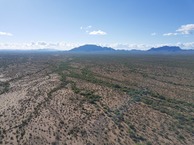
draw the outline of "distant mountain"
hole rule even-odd
[[[161,46],[163,47],[153,48],[149,49],[148,52],[179,52],[183,51],[180,47],[174,46]]]
[[[103,47],[95,45],[85,45],[75,48],[71,49],[70,52],[91,52],[89,53],[94,52],[112,52],[116,51],[112,48],[107,47]]]
[[[116,50],[112,48],[108,47],[103,47],[95,45],[90,44],[92,45],[86,44],[88,45],[79,46],[81,47],[74,48],[68,51],[68,52],[83,53],[117,53],[124,54],[122,53],[127,54],[153,54],[151,53],[158,54],[156,53],[161,54],[174,54],[172,53],[179,54],[188,54],[192,53],[193,55],[194,51],[194,50],[190,49],[191,50],[184,50],[177,46],[165,46],[154,48],[152,48],[146,51],[139,50],[135,49],[129,50]]]

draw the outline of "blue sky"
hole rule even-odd
[[[180,46],[183,48],[194,48],[194,35],[191,33],[194,32],[194,21],[193,17],[194,11],[194,0],[0,0],[0,49],[32,49],[47,48],[64,49],[66,50],[86,43],[113,47],[117,49],[146,49],[163,45],[175,45]]]

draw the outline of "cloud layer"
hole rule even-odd
[[[151,45],[141,44],[130,44],[126,43],[124,44],[118,43],[105,45],[101,45],[104,46],[110,47],[120,50],[130,50],[134,49],[143,50],[147,50],[154,47],[169,46],[178,46],[184,49],[194,49],[194,42],[183,43],[179,42],[178,43],[172,44],[168,43],[164,44],[155,44]]]
[[[0,36],[13,36],[13,34],[8,32],[0,32]]]
[[[51,49],[64,50],[68,50],[79,46],[84,44],[73,43],[57,42],[59,43],[43,42],[31,42],[29,43],[0,43],[0,49],[5,49],[24,50],[28,50],[43,49]]]
[[[78,47],[82,45],[84,45],[84,43],[72,43],[60,42],[56,43],[44,42],[33,42],[29,43],[0,43],[0,49],[25,50],[46,49],[44,48],[49,49],[65,50],[69,50],[73,48]],[[103,44],[95,44],[101,46],[111,47],[115,49],[122,50],[130,50],[132,49],[145,50],[149,49],[153,47],[158,47],[167,45],[170,46],[178,46],[184,49],[194,49],[194,42],[183,43],[179,42],[175,44],[152,44],[154,45],[139,44],[121,43]]]

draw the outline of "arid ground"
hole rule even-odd
[[[22,53],[11,54],[0,54],[0,144],[8,144],[45,145],[49,144],[56,145],[132,145],[181,145],[185,144],[190,145],[194,144],[194,55],[146,55],[114,54],[110,55],[102,54],[96,55],[57,53],[34,54]]]

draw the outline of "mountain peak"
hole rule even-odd
[[[182,49],[180,47],[176,46],[161,46],[163,47],[152,48],[147,51],[152,52],[175,52],[182,51]]]
[[[112,48],[108,47],[103,47],[91,44],[86,44],[88,45],[79,46],[81,47],[74,48],[69,51],[74,52],[101,52],[104,51],[102,52],[107,51],[116,51]]]

